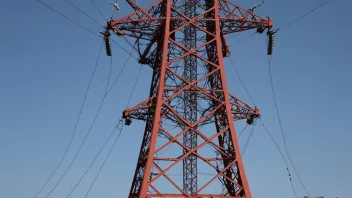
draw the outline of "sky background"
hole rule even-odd
[[[3,0],[0,9],[1,38],[0,43],[0,198],[32,198],[47,179],[61,158],[70,138],[102,41],[34,0],[18,1]],[[352,2],[347,0],[335,0],[310,15],[279,32],[276,36],[272,67],[273,78],[289,151],[298,171],[312,196],[350,198],[352,155],[351,99],[352,69],[351,7]],[[229,39],[233,59],[251,95],[261,110],[265,124],[283,149],[282,140],[271,93],[266,52],[266,34],[259,35],[246,39],[253,31]],[[123,74],[106,99],[105,103],[88,139],[72,168],[50,197],[55,198],[65,197],[83,173],[114,127],[126,105],[140,66],[131,58]],[[294,197],[289,183],[285,165],[277,149],[261,126],[257,125],[246,153],[243,159],[253,198],[286,198]],[[144,122],[136,121],[130,126],[125,128],[105,167],[88,197],[127,197],[133,177],[144,128]],[[101,101],[109,71],[110,61],[103,51],[72,146],[67,158],[39,197],[44,197],[59,178],[73,157],[88,130]],[[280,28],[323,2],[322,0],[269,0],[256,12],[260,15],[273,17],[275,27]],[[48,4],[96,33],[103,29],[62,0],[44,0]],[[130,106],[148,98],[151,69],[144,66]],[[228,60],[224,60],[230,92],[251,104]],[[83,197],[108,152],[107,147],[71,197]],[[127,57],[125,52],[113,45],[113,61],[112,78],[115,79]],[[103,25],[104,21],[89,0],[70,0]],[[110,16],[113,8],[102,0],[95,0],[106,17]],[[121,0],[118,16],[122,16],[133,11]],[[247,9],[259,0],[233,1]],[[293,181],[300,198],[305,195],[295,175]],[[129,51],[130,47],[120,38],[114,39]],[[243,137],[239,142],[242,148],[247,137]],[[142,6],[155,1],[142,1]]]

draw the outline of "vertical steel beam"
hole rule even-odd
[[[243,195],[247,198],[252,198],[248,182],[244,168],[243,162],[242,160],[242,156],[240,153],[240,149],[234,125],[234,122],[232,122],[232,118],[230,101],[229,96],[227,83],[226,78],[224,63],[223,59],[221,41],[221,33],[220,35],[221,29],[219,15],[219,2],[216,0],[214,1],[215,11],[215,19],[216,37],[217,43],[216,41],[216,46],[218,54],[217,55],[219,63],[220,69],[221,81],[222,87],[225,93],[224,96],[225,97],[226,111],[228,122],[230,129],[229,131],[234,151],[236,154],[237,161],[236,165],[238,177],[239,177],[243,187],[243,193],[241,193],[242,197]]]
[[[191,154],[183,160],[183,188],[187,193],[192,194],[197,191],[197,157],[193,154]],[[188,121],[189,123],[193,123],[197,121],[197,93],[191,90],[187,90],[183,93],[184,107],[184,119]],[[197,58],[193,55],[189,55],[184,58],[184,70],[183,77],[190,82],[193,82],[197,80]],[[183,30],[184,34],[184,46],[188,49],[196,49],[197,45],[197,29],[192,24],[188,24]],[[191,19],[195,17],[197,13],[197,4],[198,0],[183,0],[184,11],[184,15]],[[183,142],[185,146],[189,149],[193,149],[197,147],[197,135],[194,130],[190,129],[183,136]],[[188,153],[186,149],[184,149],[184,153]]]
[[[164,2],[166,7],[165,12],[166,10],[165,28],[165,32],[163,38],[160,38],[160,41],[163,41],[162,55],[160,73],[159,80],[160,78],[159,84],[159,88],[157,94],[157,99],[156,103],[157,105],[155,109],[151,139],[151,141],[148,153],[146,166],[145,167],[145,171],[143,181],[141,186],[140,193],[138,197],[147,197],[151,175],[151,170],[154,165],[154,159],[156,143],[160,126],[161,118],[161,113],[162,115],[161,109],[163,101],[164,88],[165,80],[164,82],[166,69],[167,68],[169,39],[170,33],[170,22],[171,4],[171,0],[165,0]]]

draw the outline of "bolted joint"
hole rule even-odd
[[[257,28],[257,33],[261,34],[266,30],[264,29],[268,29],[269,32],[273,26],[273,23],[271,18],[269,16],[268,18],[268,23],[266,24],[262,24],[265,25]]]
[[[261,27],[257,28],[257,33],[261,34],[265,31],[265,27]]]
[[[145,65],[150,63],[150,61],[146,58],[142,56],[141,56],[139,60],[137,61],[141,64],[144,64]]]
[[[250,125],[252,125],[254,123],[255,119],[260,118],[260,111],[256,106],[254,112],[254,113],[248,116],[247,120],[247,124]]]
[[[111,24],[115,21],[112,19],[112,16],[109,21],[107,21],[106,29],[109,30],[113,30],[113,25]]]
[[[110,21],[107,21],[107,26],[105,28],[108,30],[112,30],[117,36],[121,36],[125,35],[124,32],[119,29],[115,26],[115,22],[111,17]]]
[[[125,125],[127,125],[127,126],[131,125],[132,121],[131,117],[130,116],[130,112],[127,108],[127,110],[123,111],[123,116],[122,117],[125,121]]]

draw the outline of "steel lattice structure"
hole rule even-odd
[[[183,190],[191,195],[197,191],[197,156],[192,153],[186,157],[183,162]],[[187,122],[192,123],[197,121],[197,92],[189,92],[185,91],[187,92],[183,92],[184,97],[182,103],[183,103],[184,113],[183,117]],[[183,78],[189,82],[193,82],[197,80],[197,57],[191,54],[184,58],[184,65]],[[195,49],[197,46],[197,31],[196,27],[192,26],[185,26],[183,30],[184,36],[184,46],[188,49]],[[189,148],[191,150],[197,147],[197,133],[191,129],[183,133],[183,143],[186,148],[184,148],[184,154],[187,154]],[[184,15],[189,18],[193,18],[196,17],[197,7],[199,0],[183,0],[184,10]],[[184,82],[182,86],[186,85]]]
[[[127,125],[131,124],[132,119],[142,120],[146,122],[144,135],[129,198],[176,197],[190,197],[194,198],[207,197],[241,197],[252,198],[250,191],[241,156],[234,125],[234,121],[246,119],[248,124],[252,124],[254,119],[260,115],[257,107],[251,107],[228,92],[223,59],[230,54],[226,42],[226,35],[237,32],[255,29],[260,33],[271,29],[272,23],[270,19],[257,16],[252,10],[242,8],[226,0],[161,0],[145,8],[141,8],[130,0],[128,2],[135,11],[121,19],[109,21],[106,28],[120,36],[127,36],[135,38],[141,64],[149,65],[153,69],[153,73],[149,98],[134,107],[128,109],[123,113]],[[197,168],[200,162],[212,169],[214,174],[206,180],[199,181],[197,177]],[[214,181],[220,182],[226,192],[222,193],[213,193],[205,192]],[[179,172],[183,172],[183,181],[175,180],[170,174],[176,167],[180,168]],[[171,153],[166,156],[159,156],[171,146],[176,144],[180,151]],[[201,150],[209,145],[216,152],[205,152]],[[166,189],[162,186],[167,182],[172,185],[174,189]]]

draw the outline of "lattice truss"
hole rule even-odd
[[[233,121],[246,119],[248,124],[252,124],[254,119],[259,116],[259,110],[248,105],[228,92],[223,61],[223,57],[229,55],[225,35],[232,33],[254,29],[261,33],[272,26],[270,19],[261,17],[247,9],[242,8],[228,1],[200,0],[193,0],[191,6],[188,1],[176,0],[162,0],[143,9],[129,1],[135,12],[125,17],[108,22],[107,29],[113,31],[120,36],[127,36],[135,38],[136,44],[140,57],[140,63],[150,66],[153,70],[150,93],[150,98],[123,112],[128,126],[132,119],[142,120],[146,122],[145,130],[140,153],[129,197],[132,198],[147,197],[251,197],[239,149]],[[200,168],[211,174],[200,177]],[[217,185],[215,192],[213,183]],[[194,8],[192,13],[190,7]]]

